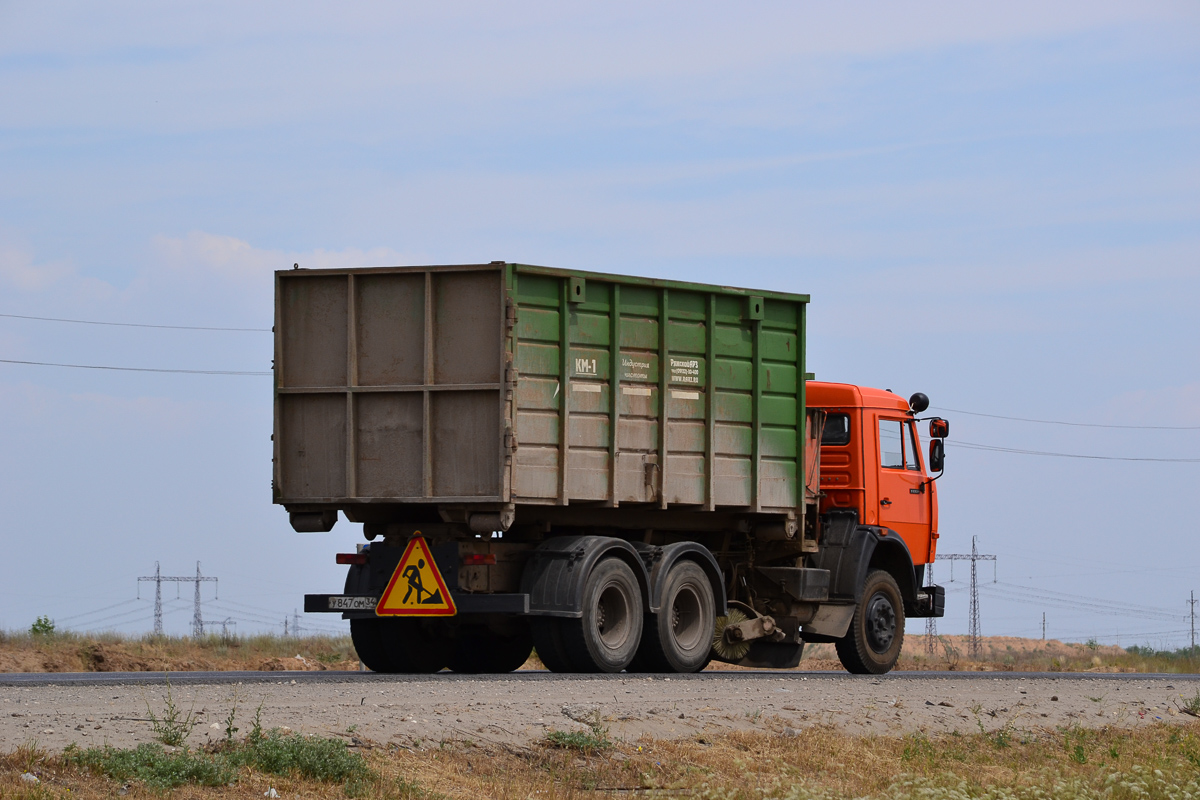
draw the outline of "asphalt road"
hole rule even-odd
[[[195,721],[189,745],[222,738],[231,709],[244,736],[258,708],[264,727],[412,748],[433,746],[448,739],[524,747],[544,737],[549,730],[574,730],[600,724],[615,739],[632,742],[647,738],[695,738],[748,729],[781,735],[811,725],[833,726],[854,734],[976,733],[980,730],[1057,731],[1070,726],[1137,726],[1197,722],[1185,712],[1193,698],[1200,698],[1200,676],[1090,673],[1007,673],[921,672],[857,677],[840,672],[714,671],[691,675],[586,675],[527,672],[482,676],[447,673],[419,676],[327,671],[184,673],[163,673],[0,674],[0,752],[34,741],[47,750],[108,744],[125,747],[155,740],[153,717],[163,718],[170,703]]]
[[[612,680],[629,679],[632,675],[580,674],[565,676],[547,671],[523,671],[497,675],[469,675],[447,672],[430,675],[399,675],[368,672],[331,671],[222,671],[206,672],[0,673],[0,686],[96,686],[119,685],[203,685],[270,683],[306,683],[439,682],[495,680],[499,681]],[[679,681],[739,681],[765,679],[794,679],[799,677],[814,680],[851,681],[985,681],[1001,677],[1031,679],[1068,679],[1082,681],[1120,681],[1165,680],[1200,683],[1200,674],[1134,673],[976,672],[896,671],[880,676],[856,676],[840,671],[719,670],[694,674],[664,676]]]

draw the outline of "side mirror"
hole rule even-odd
[[[923,393],[917,392],[912,395],[909,399],[910,408],[913,413],[918,414],[923,413],[929,406],[930,402],[928,396]]]
[[[929,459],[929,467],[930,471],[939,473],[944,470],[944,442],[940,439],[935,439],[930,442]]]
[[[948,420],[938,418],[930,421],[929,430],[930,439],[943,439],[948,437],[949,431],[949,425]]]

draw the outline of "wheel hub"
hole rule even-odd
[[[867,642],[873,651],[877,653],[884,653],[889,649],[895,638],[897,630],[897,622],[896,611],[888,597],[881,593],[873,596],[868,604],[865,616],[865,630]]]
[[[616,585],[604,588],[596,605],[595,622],[601,640],[605,646],[615,648],[622,646],[629,634],[629,601]]]

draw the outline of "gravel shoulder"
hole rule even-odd
[[[512,676],[375,676],[363,681],[351,675],[320,681],[299,680],[279,672],[265,680],[241,683],[178,683],[171,688],[173,702],[183,713],[193,710],[197,721],[189,745],[224,738],[225,719],[236,703],[236,724],[245,735],[260,704],[262,726],[412,747],[454,739],[523,746],[553,730],[581,730],[597,722],[615,739],[692,738],[739,730],[777,731],[827,724],[851,734],[903,735],[918,730],[929,734],[1080,726],[1087,727],[1173,724],[1194,719],[1178,710],[1200,690],[1193,676],[1122,676],[1120,680],[1075,675],[1030,677],[1015,673],[947,677],[894,675],[878,678],[830,674],[741,674],[731,672],[688,676],[591,676],[518,673]],[[7,751],[31,741],[54,752],[69,745],[126,747],[155,740],[148,709],[161,719],[166,705],[166,686],[153,684],[0,686],[0,746]]]

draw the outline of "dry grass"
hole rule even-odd
[[[234,787],[183,787],[173,790],[172,797],[242,798],[274,787],[282,797],[440,798],[577,798],[638,795],[725,798],[761,798],[1010,797],[1196,797],[1200,791],[1200,722],[1185,726],[1160,726],[1136,730],[1018,730],[969,736],[854,737],[822,727],[768,733],[732,733],[716,737],[671,741],[618,742],[610,749],[587,753],[540,744],[521,749],[467,741],[447,741],[416,750],[361,743],[370,777],[344,784],[269,775],[243,768]],[[30,747],[0,757],[0,798],[108,797],[116,793],[120,784]],[[127,788],[129,798],[162,796],[134,783]],[[37,773],[39,784],[24,783],[22,772]]]

